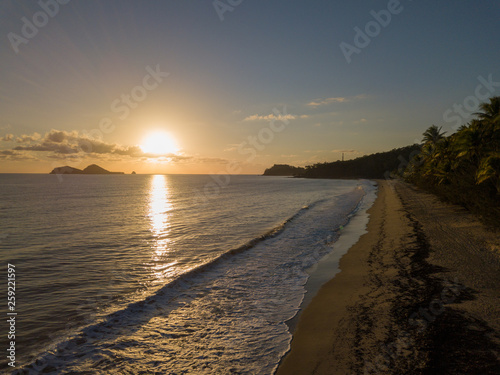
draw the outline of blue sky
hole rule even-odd
[[[46,10],[38,2],[2,0],[1,4],[0,135],[0,171],[45,172],[55,166],[68,164],[83,167],[93,161],[110,169],[148,173],[222,173],[229,163],[238,163],[240,173],[260,173],[275,162],[302,165],[339,159],[343,150],[349,158],[412,144],[429,125],[436,124],[451,133],[454,122],[444,120],[443,115],[475,94],[481,78],[500,83],[500,25],[500,3],[481,1],[289,1],[279,0],[257,1],[124,1],[42,0]],[[355,46],[356,27],[365,32],[368,25],[373,28],[369,43],[352,56],[349,64],[339,46],[343,42]],[[144,144],[144,138],[165,131],[178,148],[165,147],[164,154],[152,154]],[[124,117],[112,109],[112,103],[133,92],[142,95]],[[163,72],[162,81],[147,81],[152,89],[138,88],[152,69]],[[388,9],[398,10],[377,30],[372,12],[387,14]],[[28,37],[22,33],[25,20],[41,24],[36,35]],[[112,122],[104,133],[99,125],[104,118]],[[500,95],[500,86],[493,84],[490,97]],[[18,35],[28,43],[12,43]],[[257,137],[255,145],[247,137]]]

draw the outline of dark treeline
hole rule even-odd
[[[372,154],[357,158],[352,160],[320,163],[306,166],[304,173],[298,175],[298,177],[313,178],[339,178],[337,179],[353,178],[380,179],[389,178],[399,171],[401,173],[408,164],[408,162],[412,157],[420,152],[420,145],[413,145],[395,149],[390,151]]]
[[[296,176],[304,172],[305,169],[301,167],[296,167],[285,164],[275,164],[270,168],[266,169],[263,175],[266,176]]]
[[[462,126],[453,134],[446,136],[441,127],[433,125],[424,132],[423,144],[417,144],[380,153],[373,154],[346,161],[327,162],[306,166],[303,173],[294,174],[298,177],[313,178],[336,178],[340,179],[351,178],[384,179],[399,177],[404,179],[453,203],[461,205],[484,218],[488,222],[496,226],[500,226],[500,97],[493,97],[486,103],[482,103],[473,120]]]
[[[462,126],[454,133],[447,136],[435,124],[425,131],[421,153],[414,157],[404,172],[405,179],[450,201],[461,205],[478,214],[499,223],[500,219],[500,97],[495,97],[480,105],[480,111],[473,115],[477,116],[467,124]]]

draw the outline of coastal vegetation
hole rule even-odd
[[[482,216],[500,222],[500,97],[493,97],[487,102],[481,104],[479,110],[470,122],[462,126],[454,133],[447,136],[441,127],[431,126],[423,134],[423,144],[420,153],[413,157],[403,174],[405,180],[432,192],[449,201],[461,205]]]
[[[449,135],[436,125],[430,126],[423,134],[422,143],[394,149],[390,151],[372,154],[350,160],[320,163],[309,165],[302,169],[290,166],[276,165],[266,170],[265,175],[280,175],[272,173],[286,169],[289,175],[307,178],[333,178],[344,179],[357,178],[380,179],[400,178],[437,195],[443,199],[462,206],[479,215],[494,225],[500,224],[500,97],[494,97],[480,105],[479,110],[471,121],[463,125],[455,132]]]
[[[420,152],[420,146],[416,144],[408,146],[394,149],[390,151],[377,153],[364,156],[351,160],[319,163],[305,167],[305,171],[297,177],[312,178],[325,178],[354,179],[358,178],[377,179],[391,178],[398,170],[401,172],[405,169],[409,161],[412,157]]]
[[[267,168],[264,173],[263,175],[266,176],[297,176],[301,174],[305,171],[305,169],[301,167],[296,167],[285,164],[274,164],[271,168]]]

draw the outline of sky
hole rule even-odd
[[[47,173],[56,167],[67,165],[82,169],[93,163],[114,171],[145,173],[236,173],[259,174],[275,163],[304,166],[316,163],[353,158],[420,142],[424,130],[435,123],[449,134],[468,121],[479,103],[500,94],[500,1],[407,0],[362,1],[234,0],[197,1],[67,0],[0,0],[0,173]]]

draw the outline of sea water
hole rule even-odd
[[[363,203],[373,200],[374,185],[370,181],[293,179],[284,177],[226,176],[223,184],[206,175],[5,175],[0,175],[0,266],[7,272],[7,263],[14,264],[16,271],[16,372],[50,372],[66,374],[93,373],[119,374],[246,373],[271,374],[288,348],[292,337],[286,322],[300,310],[310,269],[328,254],[334,254],[336,240]],[[8,349],[8,323],[3,319],[1,337],[2,348]],[[0,361],[1,371],[9,371],[8,360],[3,355]]]

